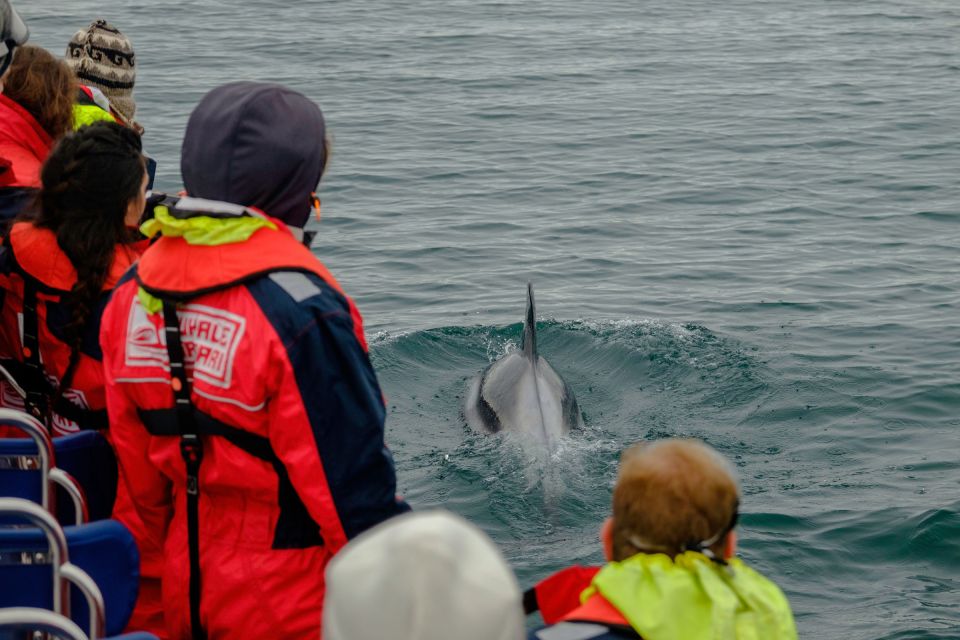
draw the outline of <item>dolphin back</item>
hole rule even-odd
[[[495,433],[503,430],[526,433],[553,446],[558,437],[581,426],[581,414],[572,390],[546,360],[540,356],[535,366],[523,353],[514,350],[487,368],[471,390],[466,413],[468,421],[488,432]]]
[[[524,356],[533,363],[537,363],[538,355],[536,339],[536,311],[532,283],[528,281],[527,294],[527,305],[521,344]]]
[[[520,350],[509,352],[488,367],[470,384],[463,412],[469,424],[488,433],[507,431],[526,433],[543,442],[551,450],[556,447],[560,436],[582,425],[582,415],[572,390],[547,361],[538,355],[536,337],[536,312],[532,283],[527,284],[527,305]]]

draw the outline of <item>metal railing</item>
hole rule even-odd
[[[45,609],[22,607],[0,609],[0,630],[22,631],[29,632],[43,632],[64,640],[88,640],[88,636],[70,619]]]
[[[52,489],[52,481],[50,477],[50,471],[54,465],[55,457],[53,444],[47,428],[33,417],[25,413],[10,409],[0,408],[0,425],[15,428],[24,432],[37,444],[39,463],[39,470],[41,474],[41,505],[51,513],[55,513],[55,495]],[[29,461],[21,461],[19,468],[31,468]],[[11,465],[16,469],[18,465]]]
[[[16,498],[0,498],[0,515],[22,517],[41,529],[47,538],[52,569],[53,605],[54,612],[66,617],[70,616],[69,584],[76,586],[84,596],[87,602],[90,615],[89,626],[89,638],[101,638],[105,627],[105,606],[102,593],[92,578],[81,569],[69,562],[69,553],[65,533],[53,516],[41,506],[27,500]]]
[[[77,480],[65,471],[55,466],[55,446],[46,428],[37,420],[28,414],[10,409],[0,409],[0,425],[18,429],[26,433],[36,443],[38,451],[37,456],[41,481],[41,505],[51,513],[56,513],[56,495],[53,490],[54,486],[60,486],[66,491],[74,506],[75,524],[82,524],[89,521],[89,514],[85,492]],[[33,456],[27,455],[7,456],[3,468],[21,469],[26,470],[36,468],[33,464]]]
[[[75,521],[76,526],[89,522],[89,514],[85,492],[77,480],[67,472],[61,469],[55,467],[49,471],[48,477],[51,482],[63,488],[71,499],[74,507]]]

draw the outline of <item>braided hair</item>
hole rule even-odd
[[[132,232],[124,225],[128,207],[141,193],[145,167],[139,135],[132,130],[113,122],[98,122],[65,136],[52,151],[41,171],[42,186],[35,205],[21,217],[38,227],[48,229],[56,235],[58,244],[76,270],[77,278],[67,298],[72,312],[71,320],[65,329],[67,342],[71,347],[71,361],[68,372],[75,368],[86,326],[99,301],[113,262],[116,246],[133,240]]]

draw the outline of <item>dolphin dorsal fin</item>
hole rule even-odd
[[[528,282],[527,291],[527,306],[521,343],[524,356],[536,363],[538,355],[536,337],[536,313],[532,283]]]

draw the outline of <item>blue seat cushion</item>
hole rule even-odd
[[[64,527],[68,543],[70,561],[88,573],[102,590],[105,606],[107,635],[117,635],[124,630],[135,605],[139,586],[139,554],[132,535],[126,527],[114,520],[105,520],[84,525]],[[49,564],[23,565],[10,564],[6,561],[0,565],[0,607],[24,606],[51,609],[52,605],[52,569]],[[47,551],[47,539],[40,530],[32,528],[0,528],[0,554],[9,559],[9,554],[23,551],[36,553]],[[71,588],[71,618],[83,629],[87,629],[89,622],[88,608],[82,594],[75,588]]]
[[[91,521],[110,518],[117,488],[117,464],[112,448],[104,437],[96,431],[82,431],[77,433],[54,438],[56,466],[71,474],[85,490]],[[19,497],[39,503],[42,497],[39,471],[0,469],[0,493],[4,497]],[[0,438],[0,456],[35,455],[37,450],[33,440],[28,438]],[[64,525],[73,524],[75,520],[73,505],[68,495],[61,489],[57,487],[57,519]]]

